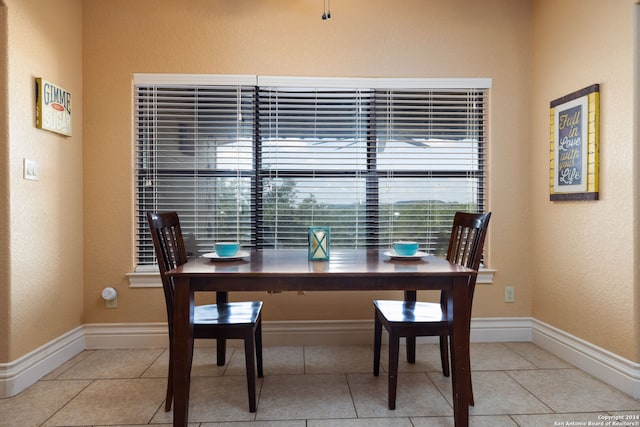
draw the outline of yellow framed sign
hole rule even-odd
[[[56,85],[41,78],[36,78],[36,127],[42,129],[68,136],[72,136],[71,103],[71,93],[68,91]]]
[[[595,84],[550,102],[550,201],[579,200],[598,200],[599,190],[598,186],[599,152],[599,85]]]

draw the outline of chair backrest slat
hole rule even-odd
[[[447,259],[452,262],[476,270],[478,269],[482,258],[484,243],[491,213],[477,214],[458,212],[455,215],[447,255]]]
[[[165,275],[166,272],[187,263],[188,258],[177,212],[157,213],[148,212],[147,219],[153,242],[156,256],[163,285],[169,323],[172,323],[173,317],[173,305],[174,289],[173,280],[169,276]],[[170,326],[169,330],[171,334],[172,329]]]

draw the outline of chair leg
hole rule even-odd
[[[165,406],[164,411],[168,413],[171,409],[173,397],[173,357],[171,348],[170,344],[169,350],[170,354],[169,359],[169,364],[167,384],[166,397],[165,402]]]
[[[475,406],[473,390],[472,384],[471,373],[471,364],[469,359],[469,363],[467,367],[469,374],[469,384],[470,396],[469,405],[471,406]],[[440,337],[441,341],[441,356],[442,354],[442,341],[443,337],[442,336]],[[443,362],[443,374],[444,372],[444,360]],[[448,340],[450,344],[451,345],[452,345],[452,341]],[[447,359],[447,366],[449,365],[448,360],[448,356]],[[447,375],[445,374],[445,376],[449,376]],[[447,340],[447,338],[444,339]],[[445,351],[446,353],[446,348]]]
[[[469,382],[470,398],[469,405],[471,406],[475,406],[473,391],[471,376],[471,372],[470,365],[469,366]]]
[[[416,357],[416,337],[406,337],[406,344],[407,362],[412,364],[415,363]]]
[[[470,400],[469,402],[470,406],[475,406],[473,390],[472,384],[471,371],[471,361],[469,357],[468,371],[469,373],[469,384],[470,396]],[[472,287],[470,295],[470,306],[472,303],[473,297],[474,287]],[[471,320],[470,318],[469,329],[471,328]]]
[[[263,361],[262,340],[262,336],[261,319],[258,319],[254,335],[255,339],[255,346],[256,346],[255,350],[256,354],[257,370],[257,375],[259,378],[263,378]]]
[[[448,338],[446,335],[442,335],[439,337],[440,343],[440,350],[442,370],[444,376],[449,378],[450,374],[450,369],[448,349]]]
[[[380,364],[381,342],[382,329],[382,325],[380,320],[378,316],[377,309],[374,318],[374,353],[373,372],[374,376],[379,376]]]
[[[397,386],[398,369],[399,349],[399,345],[400,337],[390,333],[389,340],[389,361],[388,384],[388,405],[390,410],[395,410]]]
[[[256,412],[256,388],[255,365],[255,358],[254,354],[255,350],[255,346],[253,328],[251,328],[244,339],[247,382],[249,402],[249,411],[253,413]]]
[[[226,358],[226,340],[224,339],[218,339],[216,340],[217,348],[217,365],[220,366],[224,366]]]

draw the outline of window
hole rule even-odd
[[[152,245],[146,224],[146,211],[178,211],[188,247],[193,254],[211,251],[215,240],[239,240],[244,247],[306,248],[308,226],[330,226],[332,248],[389,248],[393,240],[417,239],[423,249],[441,255],[446,249],[454,211],[483,211],[485,191],[486,107],[489,80],[369,79],[326,79],[242,76],[160,75],[135,75],[134,88],[138,234],[137,239],[138,265],[155,264]]]

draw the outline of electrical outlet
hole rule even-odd
[[[117,297],[115,297],[111,300],[109,300],[105,301],[105,306],[107,309],[114,308],[118,308]]]
[[[509,303],[514,303],[515,301],[515,287],[511,286],[506,286],[504,289],[504,302]]]

